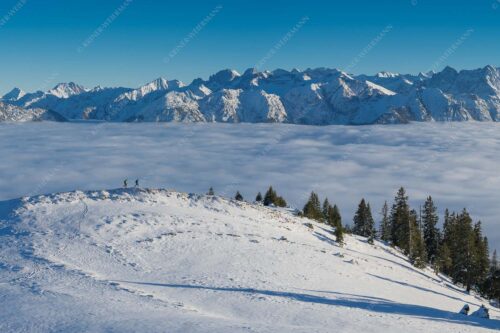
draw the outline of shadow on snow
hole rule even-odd
[[[409,287],[426,292],[433,293],[437,295],[445,297],[465,303],[467,303],[468,302],[464,300],[460,298],[449,295],[430,289],[423,287],[418,286],[401,281],[395,280],[385,277],[369,273],[366,273],[369,275],[376,278],[393,283],[401,285],[407,287]],[[469,302],[471,304],[479,307],[481,305],[476,303],[471,303]]]
[[[413,316],[419,318],[451,323],[473,326],[477,326],[495,329],[500,329],[500,320],[486,319],[472,317],[465,317],[456,313],[428,307],[417,305],[399,303],[380,298],[352,295],[339,294],[339,298],[331,298],[310,294],[280,291],[265,290],[261,290],[249,288],[215,287],[193,285],[181,284],[170,284],[146,282],[120,281],[116,282],[159,287],[185,289],[208,290],[219,292],[227,292],[253,294],[285,298],[295,301],[336,306],[366,310],[381,313]]]

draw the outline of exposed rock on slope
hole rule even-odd
[[[40,121],[44,120],[51,121],[65,121],[65,118],[58,114],[49,110],[42,109],[38,108],[34,108],[26,109],[8,104],[0,102],[0,122],[3,121],[19,122],[24,121]]]

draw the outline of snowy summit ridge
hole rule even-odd
[[[47,92],[47,94],[52,95],[59,98],[64,99],[68,98],[74,95],[78,95],[82,93],[87,91],[84,87],[73,82],[68,82],[70,83],[60,83],[58,84],[53,88]]]
[[[208,80],[198,79],[187,85],[177,80],[157,79],[138,88],[101,88],[87,89],[74,83],[62,83],[46,92],[26,93],[16,88],[1,98],[1,102],[25,109],[44,109],[57,113],[63,118],[71,120],[91,119],[118,122],[128,121],[167,122],[247,122],[251,123],[270,122],[319,125],[338,124],[371,124],[404,123],[412,121],[500,121],[500,69],[491,66],[478,69],[458,71],[448,66],[440,72],[415,75],[394,73],[383,71],[373,75],[354,75],[334,69],[322,68],[289,71],[282,69],[271,71],[259,71],[254,68],[248,69],[241,74],[231,69],[222,70],[210,76]]]

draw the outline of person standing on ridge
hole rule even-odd
[[[126,188],[127,188],[128,184],[127,185],[128,180],[126,178],[123,183],[123,187]]]
[[[139,187],[139,179],[136,179],[135,182],[135,187]]]

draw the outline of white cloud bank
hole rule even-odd
[[[445,206],[455,211],[467,207],[475,219],[481,219],[490,238],[491,248],[500,248],[499,196],[500,182],[500,124],[482,123],[462,123],[416,124],[400,126],[329,126],[325,127],[259,124],[154,124],[38,123],[0,124],[0,201],[26,195],[78,189],[118,188],[126,177],[131,184],[138,176],[143,186],[173,188],[188,192],[205,192],[212,185],[217,193],[231,196],[239,189],[247,199],[253,199],[258,191],[264,192],[271,183],[294,206],[301,207],[312,189],[339,205],[345,222],[350,222],[356,206],[362,196],[369,200],[376,214],[385,200],[391,201],[398,186],[405,186],[416,209],[430,193],[443,213]]]

